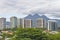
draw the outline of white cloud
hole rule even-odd
[[[50,15],[49,17],[53,16],[59,18],[60,17],[59,13],[60,15],[60,0],[0,0],[0,14],[3,13],[3,14],[6,13],[18,13],[16,14],[21,13],[28,13],[33,11],[37,11],[43,13],[41,14],[46,14],[47,16]]]

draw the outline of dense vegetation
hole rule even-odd
[[[55,34],[51,34],[47,32],[48,33],[44,32],[43,33],[43,29],[33,28],[23,28],[25,29],[21,28],[17,28],[16,30],[11,30],[13,31],[13,35],[3,34],[7,37],[12,39],[10,40],[60,40],[60,34],[59,33]]]

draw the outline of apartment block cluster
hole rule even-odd
[[[30,17],[30,18],[27,16],[28,18],[25,17],[25,18],[17,18],[17,17],[11,17],[10,20],[9,24],[6,25],[6,18],[0,18],[0,30],[3,30],[3,29],[16,28],[18,27],[19,28],[19,27],[22,27],[22,28],[43,28],[51,31],[57,31],[58,28],[58,24],[56,20],[47,20],[43,18],[37,17],[36,15],[35,18]],[[32,18],[32,19],[31,19]],[[36,19],[35,19],[36,18]]]

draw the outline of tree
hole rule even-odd
[[[43,33],[43,29],[37,28],[16,28],[16,30],[13,30],[13,34],[14,35],[10,36],[11,40],[60,40],[60,33],[54,34],[47,33]],[[8,34],[7,36],[9,36]]]
[[[35,39],[35,40],[40,37],[42,33],[42,29],[34,28],[23,28],[25,29],[21,28],[19,28],[14,32],[14,36],[11,38],[14,38],[14,40],[17,39],[15,40],[19,39],[18,40],[21,38],[29,38],[33,40]]]

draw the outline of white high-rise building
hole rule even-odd
[[[19,27],[24,28],[24,20],[25,19],[21,18],[17,20],[18,26],[17,24],[18,29]]]
[[[0,30],[2,30],[6,28],[6,18],[0,18]]]
[[[24,19],[21,18],[19,22],[20,27],[23,28],[24,28]]]
[[[44,22],[43,18],[39,18],[37,19],[36,20],[36,28],[43,28],[44,26]]]
[[[11,28],[16,28],[17,26],[17,17],[11,17],[10,20],[10,24]]]
[[[52,31],[56,31],[57,29],[57,21],[55,20],[48,20],[48,30]]]
[[[20,19],[21,18],[17,19],[17,27],[20,27]]]

